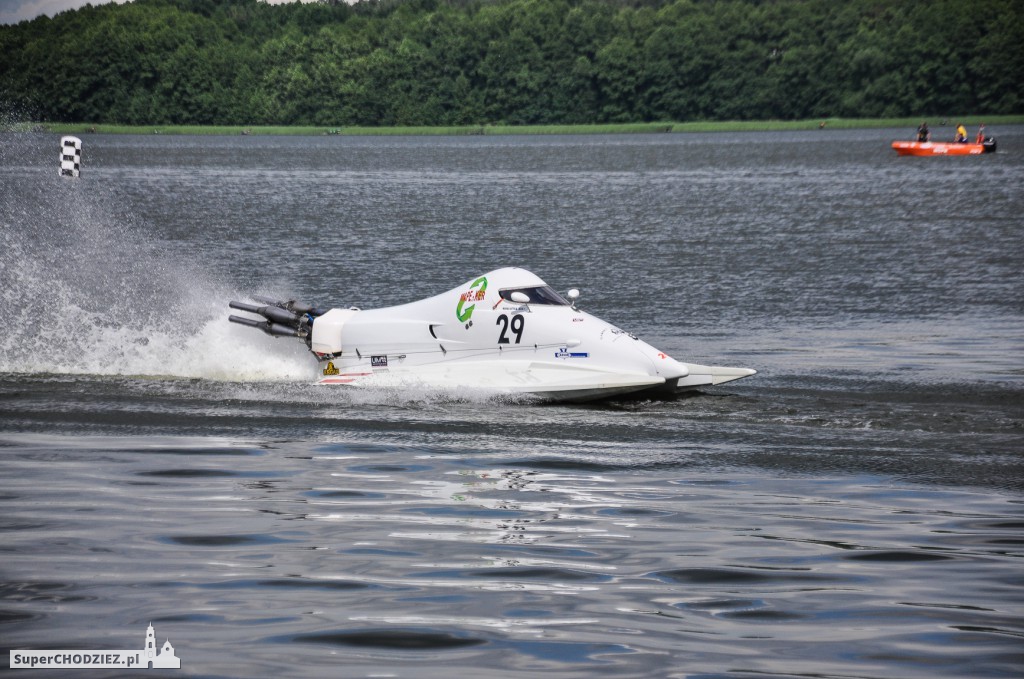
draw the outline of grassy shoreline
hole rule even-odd
[[[213,135],[380,136],[412,136],[416,135],[459,136],[610,134],[777,131],[825,129],[916,128],[924,117],[859,119],[832,118],[796,121],[740,121],[572,125],[511,125],[412,127],[249,126],[139,125],[122,125],[95,123],[29,123],[13,126],[10,131],[33,131],[66,134],[134,134]],[[945,124],[951,127],[961,121],[972,127],[983,121],[988,125],[1024,124],[1024,115],[1004,115],[998,116],[966,115],[945,118]],[[930,125],[934,128],[942,127],[942,118],[933,118]]]

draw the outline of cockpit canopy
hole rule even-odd
[[[571,306],[571,303],[549,286],[536,286],[500,289],[499,294],[503,300],[515,303],[525,303],[537,305],[564,306]]]

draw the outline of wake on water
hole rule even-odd
[[[253,291],[239,290],[203,272],[200,259],[151,233],[145,220],[134,214],[130,206],[117,205],[113,193],[85,176],[73,179],[57,175],[59,140],[50,135],[12,134],[0,136],[0,172],[6,175],[0,183],[0,314],[6,326],[0,337],[0,372],[28,374],[131,375],[238,380],[309,381],[313,375],[312,362],[300,346],[245,331],[227,322],[228,299],[249,297]]]
[[[87,148],[82,178],[66,178],[57,174],[59,140],[52,135],[10,134],[0,136],[0,225],[0,315],[7,323],[0,337],[0,373],[28,375],[61,375],[205,379],[226,383],[218,392],[227,399],[349,404],[479,402],[494,399],[495,393],[471,389],[440,389],[410,384],[402,389],[326,389],[314,385],[315,363],[301,343],[273,338],[227,322],[229,299],[251,299],[254,293],[286,298],[258,280],[254,289],[240,289],[205,271],[191,241],[187,252],[179,244],[164,239],[129,206],[122,205],[112,190],[89,177]],[[528,396],[501,400],[532,401]]]

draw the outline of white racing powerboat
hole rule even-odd
[[[273,336],[295,337],[303,340],[319,362],[319,384],[401,387],[415,385],[443,388],[476,388],[503,393],[528,394],[556,401],[585,401],[625,394],[663,396],[731,381],[757,373],[752,369],[698,365],[677,361],[631,334],[576,308],[577,290],[570,290],[564,298],[535,274],[520,268],[503,268],[489,272],[447,292],[420,301],[378,309],[339,308],[321,309],[291,301],[281,302],[257,297],[258,304],[231,302],[229,307],[258,315],[259,320],[231,315],[229,321],[256,328]]]

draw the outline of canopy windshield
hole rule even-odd
[[[570,302],[565,299],[551,287],[546,286],[539,286],[515,288],[508,288],[499,290],[500,297],[505,300],[516,303],[526,303],[540,305],[565,306],[570,306]],[[528,302],[522,302],[512,299],[513,293],[521,293],[526,296],[529,300]]]

